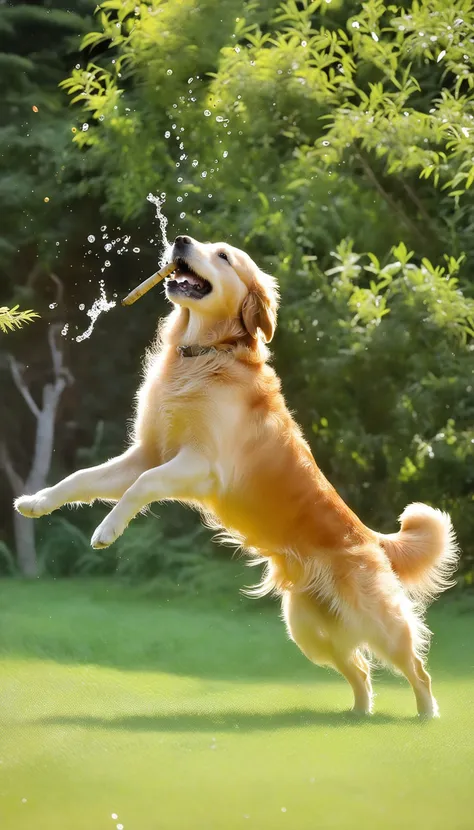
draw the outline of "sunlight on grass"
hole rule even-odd
[[[279,826],[301,830],[318,827],[463,828],[472,827],[469,784],[472,750],[473,645],[471,616],[460,604],[447,603],[433,613],[432,626],[440,636],[433,649],[432,670],[443,719],[423,725],[414,717],[415,705],[406,683],[379,671],[376,678],[376,716],[364,722],[345,713],[351,699],[349,687],[335,675],[310,666],[287,641],[275,608],[212,610],[212,603],[142,599],[136,592],[102,584],[19,585],[0,583],[1,683],[2,730],[0,739],[2,826],[9,830],[111,828],[162,830],[253,827],[264,830]]]

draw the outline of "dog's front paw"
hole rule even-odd
[[[50,503],[48,496],[48,490],[44,489],[32,495],[21,496],[15,500],[14,505],[16,510],[25,517],[36,518],[50,513],[54,508]]]
[[[106,548],[115,542],[118,537],[122,534],[124,528],[119,526],[109,515],[96,529],[91,538],[91,546],[96,549],[101,549]]]

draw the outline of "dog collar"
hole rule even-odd
[[[177,346],[176,349],[179,355],[183,357],[194,357],[215,352],[219,350],[214,346],[203,346],[196,344],[192,345],[186,346]]]

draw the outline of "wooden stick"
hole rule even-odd
[[[143,282],[129,293],[122,301],[122,305],[127,306],[131,305],[135,302],[157,284],[164,279],[175,270],[175,263],[169,263]]]

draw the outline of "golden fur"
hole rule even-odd
[[[368,653],[373,653],[403,673],[412,685],[420,714],[431,717],[439,712],[423,662],[430,635],[421,618],[425,605],[448,585],[457,561],[457,550],[449,516],[422,504],[412,504],[402,513],[400,532],[386,536],[367,528],[338,495],[318,467],[303,436],[287,408],[276,373],[268,363],[267,345],[275,331],[278,300],[276,283],[243,252],[224,244],[202,244],[187,237],[178,237],[172,256],[185,250],[188,266],[211,283],[212,292],[203,298],[172,297],[175,304],[146,360],[144,379],[138,394],[131,447],[122,455],[95,468],[79,471],[55,486],[16,501],[17,510],[30,517],[46,514],[68,502],[114,501],[118,502],[92,536],[93,547],[107,547],[125,530],[130,520],[152,501],[174,499],[194,505],[211,526],[223,528],[225,537],[244,547],[257,561],[266,563],[263,581],[252,591],[257,597],[273,591],[282,596],[283,616],[290,636],[312,662],[332,666],[345,676],[354,690],[354,710],[368,714],[373,706]],[[216,348],[189,358],[176,347],[196,345]]]

